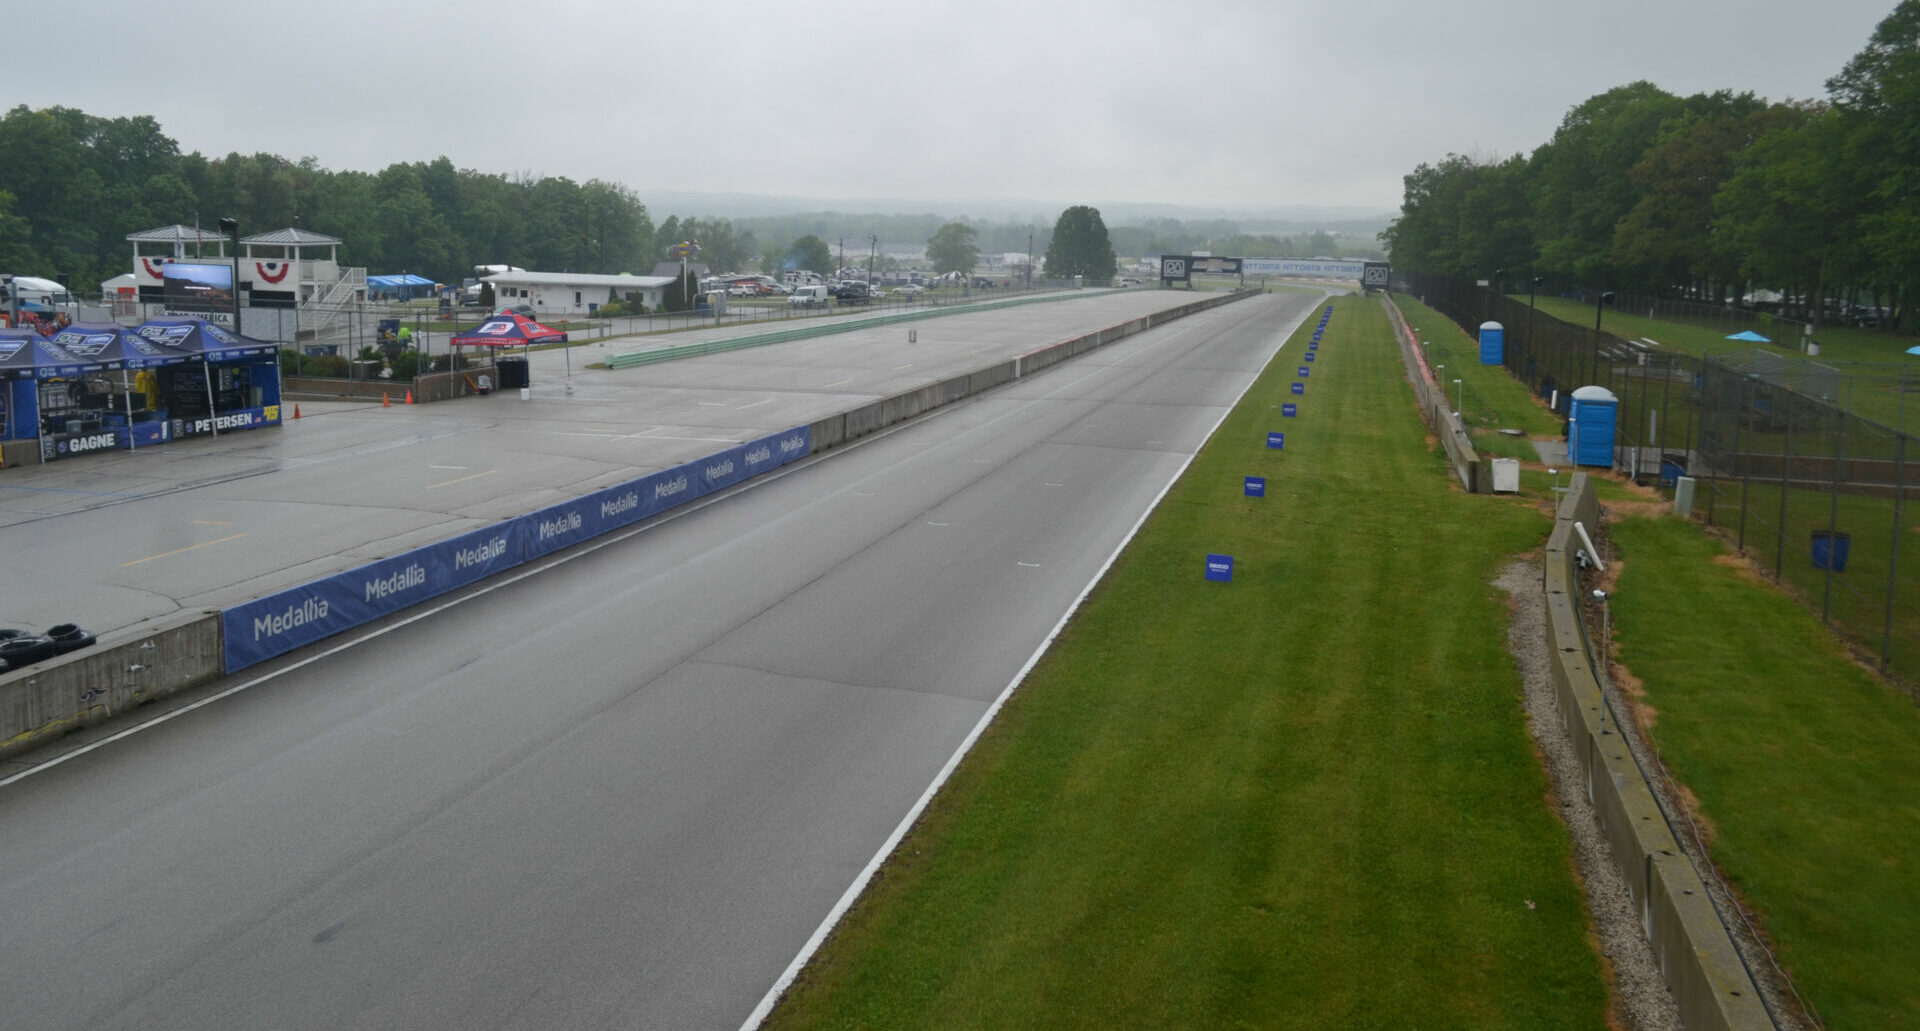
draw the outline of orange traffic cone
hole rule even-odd
[[[292,417],[296,420],[301,419],[301,413],[299,405],[297,403]]]
[[[390,396],[387,392],[383,392],[383,407],[391,407]]]
[[[412,391],[410,389],[406,392],[405,401],[405,405],[411,405],[415,403]]]

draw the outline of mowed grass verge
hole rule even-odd
[[[1527,502],[1461,495],[1426,439],[1377,300],[1340,299],[1304,398],[1288,394],[1312,319],[1225,422],[778,1007],[769,1023],[776,1028],[1592,1028],[1602,1026],[1607,997],[1562,827],[1548,809],[1548,787],[1524,727],[1517,674],[1505,649],[1505,597],[1488,584],[1508,557],[1539,545],[1548,520]],[[1236,556],[1233,584],[1202,580],[1206,552]],[[1267,475],[1267,499],[1242,497],[1242,476]],[[1267,430],[1287,432],[1285,451],[1265,449]],[[1301,418],[1282,419],[1280,404],[1300,402]]]
[[[1624,567],[1613,600],[1616,657],[1641,682],[1653,714],[1651,737],[1676,780],[1690,788],[1713,829],[1712,856],[1758,913],[1797,987],[1830,1028],[1920,1028],[1920,803],[1920,711],[1911,700],[1853,664],[1816,616],[1731,560],[1723,547],[1680,519],[1625,519],[1609,527]]]

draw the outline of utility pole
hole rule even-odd
[[[870,237],[870,254],[867,280],[870,293],[873,287],[877,254],[877,234]]]
[[[839,241],[839,257],[838,266],[835,271],[835,278],[839,279],[839,269],[846,267],[845,260],[845,241],[843,236]]]

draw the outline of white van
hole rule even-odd
[[[788,299],[789,305],[795,307],[807,307],[826,306],[829,296],[829,288],[825,285],[804,285],[795,287]]]

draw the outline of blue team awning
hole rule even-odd
[[[411,274],[398,274],[396,275],[371,275],[366,278],[368,286],[375,289],[395,289],[411,287],[431,287],[436,285],[435,281]]]

